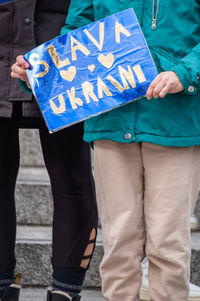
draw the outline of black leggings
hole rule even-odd
[[[85,273],[89,265],[96,237],[97,221],[97,212],[93,179],[91,171],[90,148],[82,139],[83,133],[83,124],[81,123],[70,127],[53,134],[49,134],[43,121],[41,120],[38,125],[45,164],[50,177],[52,189],[54,205],[53,226],[53,244],[52,259],[53,271],[56,273]],[[18,137],[19,125],[17,118],[0,118],[0,136],[1,140],[0,151],[0,274],[12,272],[15,266],[15,256],[14,251],[16,231],[16,217],[14,195],[15,184],[19,166],[19,141]]]

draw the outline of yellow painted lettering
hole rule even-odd
[[[71,91],[67,90],[68,96],[73,110],[77,109],[79,107],[77,106],[81,106],[83,105],[83,101],[79,98],[76,98],[75,95],[75,88],[73,87],[72,86]]]
[[[52,99],[50,101],[50,106],[53,111],[56,115],[63,113],[66,111],[66,106],[64,98],[62,94],[61,93],[58,97],[59,101],[59,105],[58,107]]]
[[[123,92],[125,90],[123,86],[113,77],[110,75],[107,77],[107,80],[111,82],[119,91],[119,92]]]
[[[97,48],[101,51],[102,51],[104,42],[104,23],[100,22],[99,25],[99,42],[93,37],[87,29],[84,30],[84,32],[87,36]]]
[[[129,81],[129,85],[130,84],[133,89],[134,87],[135,89],[136,85],[134,77],[132,70],[130,66],[128,66],[128,71],[123,68],[120,66],[118,67],[120,76],[125,89],[129,89],[130,88],[128,84]]]
[[[38,53],[32,53],[29,58],[29,61],[31,65],[35,66],[39,65],[43,65],[44,67],[44,71],[42,72],[37,73],[33,76],[35,77],[38,78],[44,77],[49,71],[49,66],[45,61],[41,61],[39,60],[40,58]]]
[[[130,37],[131,35],[126,28],[121,25],[120,23],[116,22],[115,25],[115,34],[116,42],[119,43],[120,43],[120,35],[123,34],[127,37]]]
[[[83,92],[87,103],[90,103],[90,97],[93,101],[98,102],[99,100],[96,96],[93,91],[94,89],[93,85],[92,84],[88,82],[84,82],[82,85]]]
[[[36,78],[40,78],[45,76],[49,71],[49,65],[44,61],[38,61],[36,65],[43,65],[45,67],[44,71],[36,74],[35,75]]]
[[[90,53],[90,51],[83,45],[79,42],[72,36],[71,37],[71,45],[72,61],[78,60],[77,59],[76,51],[78,50],[85,54],[87,57]]]
[[[112,96],[112,94],[109,90],[105,83],[104,83],[100,77],[98,77],[98,96],[100,99],[103,98],[103,92],[108,96]]]
[[[146,81],[146,78],[142,70],[140,65],[139,64],[135,66],[134,65],[133,69],[138,79],[139,83],[142,83]]]
[[[52,44],[51,45],[47,47],[47,49],[56,67],[57,68],[59,69],[68,65],[70,65],[70,63],[69,59],[66,59],[62,61],[61,60],[56,51],[56,50]]]

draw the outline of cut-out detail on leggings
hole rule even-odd
[[[85,269],[87,269],[88,266],[90,262],[90,258],[88,259],[84,259],[81,261],[81,265],[80,266]]]
[[[85,251],[84,256],[84,257],[89,256],[91,256],[93,252],[94,247],[94,243],[90,243],[90,245],[89,243]]]
[[[96,232],[97,234],[96,228],[93,228],[90,234],[89,241],[89,242],[85,250],[82,261],[81,262],[80,267],[85,268],[83,269],[87,269],[89,264],[94,250],[95,244]],[[88,257],[90,258],[85,258]]]
[[[95,239],[96,235],[96,230],[94,227],[91,232],[89,240],[90,240],[90,241]]]

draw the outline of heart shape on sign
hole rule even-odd
[[[111,53],[110,53],[106,55],[101,54],[98,56],[98,60],[103,66],[107,68],[111,68],[114,62],[114,55]]]
[[[60,73],[61,77],[66,80],[72,82],[76,75],[76,71],[77,72],[75,67],[73,66],[72,66],[67,69],[69,70],[61,70]]]
[[[93,65],[89,65],[88,68],[89,71],[93,72],[95,68],[95,65],[91,64]]]

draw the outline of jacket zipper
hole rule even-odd
[[[152,29],[156,29],[157,27],[158,10],[159,8],[159,0],[153,0],[152,11]]]

